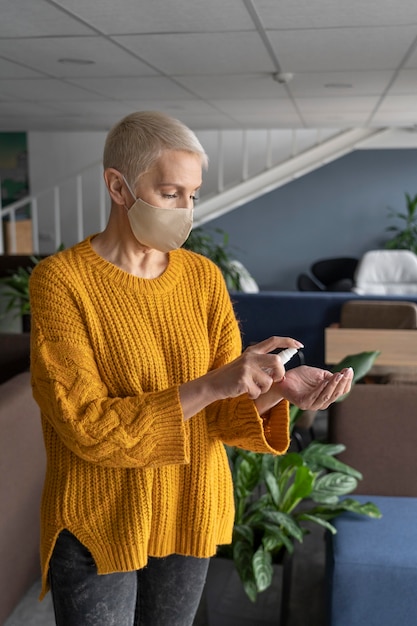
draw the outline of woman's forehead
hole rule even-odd
[[[185,186],[198,187],[201,185],[202,175],[202,168],[201,157],[199,154],[182,151],[176,151],[170,150],[162,153],[152,166],[140,179],[141,183],[147,180],[161,184],[180,184]]]

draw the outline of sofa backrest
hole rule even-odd
[[[40,501],[46,463],[39,410],[32,396],[29,371],[17,375],[0,385],[0,581],[0,624],[2,624],[26,591],[40,575],[39,539],[40,527]]]
[[[327,327],[340,321],[342,304],[350,300],[365,300],[408,301],[417,302],[417,294],[398,296],[363,296],[349,292],[335,292],[261,291],[257,293],[249,293],[233,292],[231,296],[235,311],[241,327],[244,346],[258,342],[272,335],[290,336],[304,343],[304,357],[307,364],[319,367],[325,367],[324,333]]]

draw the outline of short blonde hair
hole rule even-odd
[[[106,139],[103,156],[103,169],[114,168],[123,174],[132,186],[136,184],[140,176],[149,170],[164,150],[180,150],[200,155],[202,167],[207,168],[208,158],[200,142],[193,131],[180,121],[161,112],[155,111],[134,112],[120,120],[109,132]]]

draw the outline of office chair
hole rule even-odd
[[[322,284],[325,290],[332,291],[351,291],[354,279],[354,275],[358,262],[358,258],[348,257],[338,257],[319,260],[313,263],[311,267],[311,272],[314,278]]]

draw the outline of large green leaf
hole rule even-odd
[[[257,587],[254,575],[252,562],[253,554],[252,547],[245,542],[240,541],[236,541],[233,546],[233,558],[237,572],[243,584],[246,593],[253,602],[256,600],[257,591]]]
[[[336,501],[339,496],[345,495],[355,490],[357,486],[357,481],[354,477],[338,472],[334,472],[318,477],[311,495],[312,501],[323,503],[331,503]]]
[[[259,482],[261,474],[261,459],[256,455],[248,453],[244,454],[243,451],[237,459],[236,457],[234,471],[234,480],[235,492],[238,498],[247,497],[253,490]]]
[[[312,469],[317,470],[321,468],[341,472],[354,477],[358,480],[362,480],[362,474],[357,470],[344,463],[332,456],[345,450],[345,445],[324,444],[317,442],[313,442],[301,453],[304,459]]]
[[[273,575],[272,559],[271,555],[268,551],[264,551],[263,546],[260,546],[254,555],[252,560],[254,576],[258,592],[261,592],[268,588],[271,584]]]
[[[233,531],[233,540],[235,541],[239,540],[244,542],[249,545],[252,546],[254,542],[254,538],[253,529],[249,526],[245,524],[235,524]]]
[[[348,465],[333,457],[323,457],[321,460],[322,467],[327,469],[348,475],[353,477],[357,480],[362,480],[362,473]]]
[[[345,512],[350,512],[376,519],[379,519],[382,515],[380,510],[374,503],[370,502],[363,503],[351,498],[344,498],[339,500],[334,504],[325,504],[323,505],[319,504],[308,511],[310,515],[317,515],[323,519],[330,520]]]
[[[284,455],[276,457],[275,463],[275,467],[274,471],[276,476],[281,474],[288,468],[298,467],[303,465],[303,460],[301,456],[297,453],[288,452]]]
[[[321,526],[328,530],[333,534],[336,534],[336,529],[332,524],[328,522],[326,517],[322,517],[322,516],[311,513],[306,512],[302,513],[298,516],[299,521],[309,521]]]
[[[264,525],[268,524],[268,528],[270,528],[270,523],[275,524],[277,528],[282,528],[286,530],[288,534],[296,539],[301,542],[303,538],[303,532],[302,530],[292,516],[280,511],[276,511],[266,510],[264,513],[264,518],[263,523]]]
[[[300,466],[295,469],[294,481],[288,485],[286,490],[282,498],[282,508],[285,512],[289,512],[294,509],[301,500],[307,497],[309,497],[313,489],[315,477],[312,471],[307,466]]]
[[[249,516],[254,514],[261,513],[265,507],[269,506],[271,502],[271,498],[269,493],[265,493],[253,500],[247,505],[245,519]]]
[[[356,500],[349,498],[343,498],[339,503],[338,510],[338,514],[342,511],[347,511],[367,516],[373,518],[378,519],[382,517],[382,514],[380,510],[375,504],[371,502],[361,503]]]
[[[266,522],[263,527],[262,545],[263,545],[265,551],[274,552],[278,551],[282,546],[285,543],[284,538],[285,534],[279,527],[273,524]]]
[[[274,504],[278,506],[280,499],[280,491],[279,484],[274,474],[267,470],[264,474],[264,478],[266,487]]]
[[[305,460],[317,454],[321,454],[329,456],[334,456],[341,453],[346,449],[345,445],[341,444],[331,443],[323,443],[313,439],[305,449],[301,451],[301,455]]]
[[[376,359],[380,354],[380,351],[365,351],[360,353],[346,356],[346,357],[331,369],[336,372],[348,367],[352,367],[354,371],[353,383],[355,383],[366,375],[373,366]],[[338,402],[342,401],[346,397],[347,393],[336,400]]]

